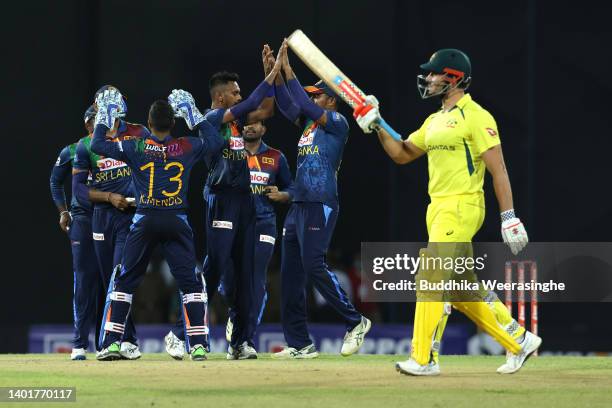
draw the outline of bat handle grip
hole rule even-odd
[[[383,118],[380,118],[379,122],[378,123],[381,128],[382,128],[397,141],[402,141],[401,135],[394,130]]]

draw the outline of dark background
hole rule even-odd
[[[609,191],[610,157],[610,25],[606,8],[597,2],[547,3],[534,1],[494,2],[329,1],[101,1],[65,0],[58,2],[35,1],[6,7],[3,24],[4,87],[2,124],[7,156],[4,162],[2,306],[0,312],[0,351],[24,351],[28,323],[70,323],[72,278],[69,243],[57,224],[57,214],[49,195],[48,174],[61,148],[83,136],[82,114],[99,86],[110,82],[128,96],[129,121],[146,123],[146,111],[153,100],[166,97],[174,87],[192,91],[201,109],[210,103],[206,83],[213,72],[223,69],[239,72],[244,97],[264,78],[259,55],[265,42],[277,50],[283,38],[299,27],[364,90],[379,97],[384,118],[405,136],[418,127],[439,102],[420,98],[415,87],[418,68],[436,49],[451,47],[464,50],[472,59],[473,76],[470,92],[497,120],[515,197],[515,208],[533,241],[608,241],[612,227]],[[357,252],[361,241],[426,241],[424,215],[428,201],[426,159],[407,166],[396,166],[386,157],[375,136],[362,134],[351,118],[352,129],[339,176],[341,212],[332,246],[348,257]],[[574,349],[611,350],[610,304],[554,304],[541,307],[541,329],[547,342]],[[298,132],[279,115],[268,122],[267,143],[284,151],[294,172]],[[196,230],[199,255],[203,252],[201,187],[205,170],[203,165],[191,175],[191,221]],[[475,239],[482,241],[500,241],[498,210],[489,178],[485,187],[488,208],[486,222]],[[292,64],[303,84],[317,80],[293,54]],[[407,305],[404,312],[390,314],[389,321],[412,322],[412,309]],[[351,115],[345,104],[341,112]],[[182,126],[174,134],[187,132]]]

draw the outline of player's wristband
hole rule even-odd
[[[513,218],[516,218],[515,214],[514,209],[512,209],[504,211],[500,214],[502,222],[508,221],[509,220]]]
[[[70,212],[67,210],[63,210],[65,211],[61,211],[59,215],[60,215],[60,217],[64,216],[62,215],[66,213],[70,216]]]

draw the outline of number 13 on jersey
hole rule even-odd
[[[181,177],[184,171],[184,167],[181,163],[177,162],[169,162],[163,167],[164,171],[168,172],[172,171],[177,173],[173,176],[168,178],[168,182],[177,183],[176,190],[169,192],[164,189],[161,193],[166,197],[171,197],[175,196],[179,194],[182,188],[182,181]],[[155,180],[155,167],[154,162],[150,162],[140,167],[140,170],[144,171],[149,169],[149,178],[148,197],[151,198],[153,197],[153,193]],[[164,181],[167,177],[163,177]],[[158,177],[160,176],[158,173]]]

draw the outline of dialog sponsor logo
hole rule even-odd
[[[308,135],[303,135],[300,139],[298,143],[298,147],[306,146],[308,145],[312,145],[314,141],[314,132],[309,132]]]
[[[252,171],[250,172],[251,180],[251,184],[260,184],[267,185],[270,177],[268,173],[257,171]]]
[[[97,161],[97,165],[100,170],[104,171],[111,170],[124,167],[126,166],[126,163],[122,161],[117,160],[110,158],[102,158]]]
[[[243,150],[244,148],[244,141],[242,137],[230,137],[229,144],[231,150]]]

